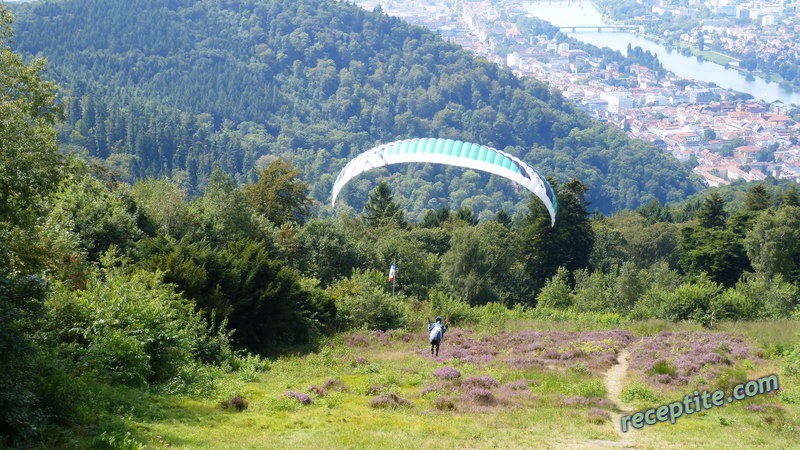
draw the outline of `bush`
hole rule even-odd
[[[596,424],[602,424],[610,420],[612,418],[608,412],[598,408],[592,408],[588,410],[587,414],[589,422]]]
[[[407,310],[407,304],[402,295],[392,295],[374,282],[370,271],[358,272],[349,279],[338,282],[328,291],[334,300],[336,306],[338,323],[341,328],[365,327],[371,329],[386,330],[400,328],[406,324]]]
[[[426,316],[430,317],[445,314],[445,320],[450,324],[462,324],[468,322],[476,322],[479,318],[478,309],[472,307],[465,301],[455,298],[436,289],[432,289],[428,291],[429,303],[429,307]]]
[[[621,400],[626,403],[637,401],[645,402],[654,404],[659,403],[663,400],[651,389],[646,386],[639,384],[632,384],[623,390],[620,396]]]
[[[456,406],[454,400],[449,396],[440,396],[435,399],[433,403],[435,408],[441,410],[455,410]]]
[[[614,312],[618,295],[614,291],[614,285],[616,282],[616,276],[613,272],[609,274],[605,274],[599,271],[589,273],[587,270],[579,270],[575,272],[576,285],[575,288],[575,293],[572,297],[575,310],[583,312]]]
[[[221,406],[225,409],[231,409],[236,411],[241,412],[247,409],[249,405],[247,400],[239,396],[236,396],[228,400],[221,402]]]
[[[664,374],[674,376],[676,372],[676,368],[671,361],[662,359],[655,362],[652,367],[648,372],[651,375],[660,375]]]
[[[491,406],[496,404],[497,400],[494,395],[490,390],[483,388],[471,388],[464,394],[464,398],[476,404],[484,406]]]
[[[434,372],[434,376],[441,379],[451,380],[456,379],[461,377],[461,373],[457,369],[450,367],[447,366],[436,369]]]
[[[312,403],[313,401],[309,395],[300,392],[292,391],[286,391],[282,396],[286,398],[293,399],[298,403],[303,405],[307,405]]]
[[[763,318],[768,319],[790,318],[795,309],[800,301],[800,288],[784,280],[782,276],[778,275],[771,279],[759,274],[745,273],[735,287],[735,292],[740,293],[747,301],[749,317],[736,317],[736,319],[744,319],[748,318],[759,319]]]
[[[630,318],[636,319],[655,318],[673,321],[688,320],[696,321],[707,326],[711,320],[712,305],[719,304],[716,298],[721,290],[721,286],[701,276],[696,282],[687,282],[670,291],[657,288],[651,289],[635,307]]]
[[[23,324],[33,316],[37,316],[36,307],[45,296],[45,291],[34,293],[37,284],[42,290],[45,283],[39,283],[31,277],[7,277],[4,270],[6,256],[0,247],[0,361],[2,361],[2,372],[0,380],[0,447],[10,444],[8,440],[29,438],[44,419],[43,411],[39,408],[35,380],[41,369],[40,356],[31,342]],[[4,243],[0,239],[0,246]]]
[[[97,378],[133,386],[145,386],[148,378],[154,374],[150,364],[150,358],[146,352],[144,342],[126,334],[124,330],[110,329],[103,334],[95,337],[82,358],[82,365]]]
[[[487,376],[481,376],[477,377],[472,377],[464,379],[462,383],[462,389],[474,387],[489,389],[500,386],[500,384],[497,380],[491,377]]]
[[[401,397],[394,393],[389,393],[389,394],[378,396],[374,398],[370,401],[369,406],[376,408],[388,408],[395,409],[399,407],[408,407],[413,406],[413,403]]]
[[[328,318],[333,319],[335,311],[329,298],[317,289],[307,290],[303,288],[299,274],[273,258],[268,250],[269,242],[243,239],[229,243],[218,254],[212,263],[218,266],[215,276],[220,278],[219,291],[207,299],[211,304],[202,305],[210,309],[218,307],[219,297],[223,297],[222,304],[226,307],[231,327],[237,330],[235,337],[253,352],[266,352],[274,350],[276,346],[291,345],[303,345],[313,343],[320,328]],[[314,284],[306,282],[306,288]]]
[[[564,394],[581,396],[586,398],[599,397],[605,397],[606,393],[606,389],[601,380],[597,379],[593,379],[587,382],[567,383],[561,386],[561,390]]]
[[[91,448],[96,448],[100,449],[105,448],[123,450],[138,450],[146,448],[132,436],[130,432],[123,433],[117,432],[103,431],[92,443]]]
[[[747,295],[741,290],[732,288],[724,291],[719,295],[713,298],[710,305],[710,309],[713,314],[714,321],[727,320],[754,320],[759,314],[758,309],[760,309],[759,303],[759,299],[753,298]]]
[[[800,378],[800,344],[797,344],[792,351],[785,356],[784,361],[784,374],[787,376]]]
[[[115,269],[90,278],[87,288],[82,291],[72,291],[60,286],[48,301],[49,317],[42,331],[53,346],[61,347],[82,367],[102,379],[138,386],[148,383],[166,381],[178,375],[184,367],[198,360],[198,345],[212,339],[212,333],[192,304],[175,292],[172,286],[163,284],[160,275],[142,271],[127,274]],[[225,341],[217,345],[231,352]]]
[[[231,367],[235,370],[239,372],[239,376],[242,381],[249,382],[256,380],[259,373],[267,371],[270,369],[270,361],[257,355],[246,353],[231,358]]]
[[[327,380],[322,384],[322,388],[326,390],[330,390],[335,391],[344,392],[348,390],[347,386],[339,379],[333,378]]]
[[[387,387],[384,385],[372,385],[367,388],[366,393],[368,395],[376,395],[387,390]],[[424,390],[423,392],[423,396],[425,394]]]
[[[541,308],[564,309],[569,307],[574,303],[572,290],[567,283],[568,279],[568,271],[561,266],[555,275],[551,279],[547,281],[545,285],[537,296],[537,308]]]
[[[210,366],[196,363],[183,366],[180,370],[178,374],[167,381],[158,385],[155,390],[157,392],[169,395],[188,395],[196,397],[208,397],[217,390],[218,386],[215,381],[219,375]]]

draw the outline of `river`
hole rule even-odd
[[[670,50],[657,43],[630,32],[590,31],[567,32],[567,34],[579,40],[600,47],[606,47],[626,53],[628,44],[634,47],[638,46],[657,55],[663,66],[668,70],[683,78],[715,83],[721,87],[751,94],[754,98],[770,102],[779,100],[786,104],[800,105],[800,93],[785,88],[776,83],[757,78],[748,81],[745,74],[708,61],[700,61],[695,57],[681,55],[678,51]],[[583,0],[579,2],[547,1],[527,2],[526,8],[531,15],[547,21],[556,26],[593,26],[606,25],[600,13],[589,0]]]

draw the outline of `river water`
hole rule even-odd
[[[787,104],[800,105],[800,92],[794,92],[779,85],[760,78],[748,81],[745,75],[733,69],[727,69],[723,66],[707,61],[698,61],[696,57],[683,56],[679,52],[667,49],[659,44],[630,32],[590,31],[586,30],[566,33],[579,40],[600,47],[607,47],[625,54],[629,43],[632,47],[638,46],[657,55],[663,66],[677,75],[684,78],[716,83],[718,86],[750,94],[754,97],[769,102],[779,100]],[[601,15],[589,0],[582,0],[578,2],[552,1],[527,2],[526,8],[531,15],[547,21],[556,26],[591,26],[606,25]]]

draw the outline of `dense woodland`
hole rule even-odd
[[[718,190],[665,207],[655,198],[637,210],[606,216],[592,213],[587,182],[576,178],[551,180],[561,205],[555,226],[536,197],[525,198],[526,209],[512,215],[504,210],[481,220],[468,204],[423,209],[420,221],[394,196],[402,182],[364,183],[365,207],[331,217],[314,215],[314,185],[286,158],[267,160],[253,178],[237,179],[222,167],[211,170],[200,194],[179,178],[153,177],[127,182],[100,160],[77,152],[59,152],[57,136],[75,103],[59,104],[55,84],[42,78],[43,60],[27,61],[9,47],[11,16],[0,8],[0,230],[0,429],[0,445],[68,446],[80,441],[93,448],[121,446],[117,417],[134,407],[131,399],[147,395],[206,395],[218,374],[264,368],[265,358],[287,350],[313,349],[324,335],[355,328],[388,329],[418,324],[427,316],[442,314],[455,324],[480,316],[573,317],[584,315],[618,321],[652,318],[695,321],[709,327],[724,319],[798,318],[800,294],[800,201],[796,190],[776,182]],[[138,110],[156,128],[128,129],[134,136],[174,132],[158,118],[207,125],[209,142],[189,134],[186,150],[241,132],[218,127],[213,116],[187,115],[148,103]],[[559,150],[573,142],[576,160],[615,141],[621,146],[603,151],[621,156],[622,148],[650,149],[587,119],[587,128],[550,142]],[[497,96],[509,95],[557,118],[555,125],[585,117],[557,112],[531,94],[538,89],[551,103],[559,98],[533,81],[523,84],[483,63],[474,63],[494,80]],[[333,4],[367,23],[399,28],[402,40],[414,32],[458,61],[468,61],[461,53],[393,20]],[[78,102],[114,117],[135,119],[132,103],[118,109],[87,93]],[[304,153],[295,138],[281,141],[288,149],[278,156]],[[395,286],[385,280],[390,263],[398,266]],[[533,152],[549,153],[570,162],[568,154],[535,146]],[[220,161],[225,161],[231,147],[220,145]],[[59,9],[63,3],[43,3],[37,7]],[[318,11],[305,11],[300,17],[313,19]],[[83,125],[95,131],[102,121]],[[141,84],[142,93],[156,86]],[[299,19],[286,15],[280,23]]]
[[[654,199],[664,202],[681,200],[699,188],[687,169],[652,146],[626,137],[621,131],[592,121],[555,91],[534,79],[521,79],[487,61],[477,59],[426,30],[343,3],[320,0],[244,0],[240,1],[55,0],[17,6],[15,49],[25,54],[47,56],[51,75],[63,86],[67,104],[67,123],[59,130],[63,148],[97,157],[127,180],[169,176],[194,196],[205,190],[215,166],[232,175],[239,186],[253,181],[274,156],[290,160],[302,173],[318,206],[328,203],[333,179],[349,158],[375,145],[408,137],[445,137],[481,143],[509,151],[564,183],[574,176],[587,185],[590,207],[606,213],[645,204]],[[527,198],[507,183],[474,172],[426,165],[407,165],[392,171],[380,170],[347,187],[343,200],[359,212],[377,178],[389,176],[397,197],[416,220],[429,208],[468,206],[485,219],[503,208],[513,213],[524,211]]]

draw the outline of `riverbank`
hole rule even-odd
[[[672,45],[668,44],[666,40],[658,36],[644,33],[636,33],[634,34],[662,46],[669,51],[676,51],[685,56],[684,49],[688,50],[692,55],[702,61],[708,61],[729,69],[735,70],[746,77],[760,78],[768,83],[776,83],[780,86],[794,93],[800,93],[800,83],[791,83],[787,81],[778,74],[759,71],[749,71],[738,66],[740,60],[732,56],[713,50],[701,50],[695,46],[683,44]]]

